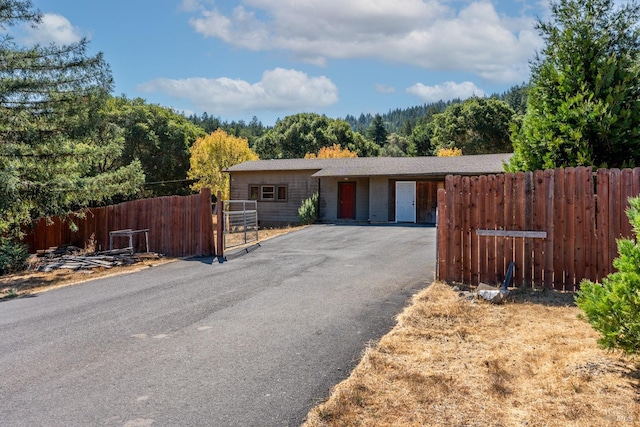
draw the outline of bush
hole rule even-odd
[[[640,234],[640,197],[629,199],[630,206],[627,211],[635,236],[635,240],[623,239],[618,240],[618,257],[613,261],[613,265],[618,271],[608,275],[600,285],[586,280],[582,281],[581,288],[576,295],[576,303],[594,329],[602,334],[598,342],[605,349],[620,349],[628,353],[637,353],[640,349],[640,245],[638,241]]]
[[[17,271],[24,269],[27,258],[28,260],[29,255],[27,246],[19,242],[6,237],[0,237],[0,275],[8,274]]]
[[[318,213],[318,201],[319,197],[318,193],[314,193],[312,196],[302,202],[302,203],[298,210],[298,216],[301,223],[306,225],[314,223],[317,219]]]

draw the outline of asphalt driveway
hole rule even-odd
[[[0,303],[0,424],[10,426],[266,426],[299,425],[310,408],[327,396],[329,389],[349,374],[367,343],[385,334],[412,294],[429,284],[434,278],[435,252],[435,229],[419,227],[317,225],[266,241],[260,249],[222,264],[206,259],[180,261],[121,276],[102,279],[25,298]]]

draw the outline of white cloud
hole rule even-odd
[[[73,26],[68,19],[61,15],[49,13],[42,15],[42,21],[37,27],[33,28],[25,24],[25,42],[30,43],[47,44],[51,43],[62,44],[69,44],[78,42],[85,36],[79,28]]]
[[[485,93],[482,89],[478,88],[474,83],[468,81],[460,83],[449,81],[441,85],[427,86],[421,83],[418,83],[413,86],[409,87],[406,91],[421,98],[425,102],[436,102],[440,100],[465,99],[469,98],[473,96],[483,97]]]
[[[197,0],[183,0],[181,5],[181,9],[186,12],[195,12],[201,9],[201,3]]]
[[[245,111],[287,111],[305,109],[315,109],[332,105],[338,101],[338,90],[334,83],[325,76],[315,77],[310,77],[305,73],[296,70],[278,68],[265,71],[260,82],[252,83],[242,80],[223,77],[212,79],[202,78],[172,79],[160,78],[139,85],[136,89],[142,92],[161,92],[178,99],[187,99],[202,111],[209,111],[221,114]]]
[[[379,83],[375,85],[375,89],[377,93],[386,94],[391,94],[396,92],[396,88],[394,87]]]
[[[489,80],[500,82],[519,82],[526,78],[529,68],[527,62],[541,42],[533,27],[534,19],[499,15],[490,2],[482,0],[466,3],[458,10],[454,9],[451,2],[440,0],[317,0],[286,2],[279,0],[244,0],[241,5],[226,13],[215,7],[201,8],[199,14],[190,20],[191,27],[206,37],[216,38],[234,46],[256,51],[271,50],[288,51],[301,60],[320,65],[333,58],[373,58],[390,62],[416,65],[427,69],[468,71]]]

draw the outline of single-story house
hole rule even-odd
[[[399,222],[432,224],[436,222],[437,190],[444,187],[444,177],[451,174],[472,176],[504,172],[504,165],[512,154],[491,154],[454,157],[377,157],[322,159],[284,159],[249,161],[225,169],[230,176],[230,200],[257,200],[260,223],[294,223],[298,221],[297,211],[301,203],[315,193],[319,193],[319,220],[325,222],[351,221],[377,223]]]

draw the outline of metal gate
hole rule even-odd
[[[223,202],[224,234],[223,244],[225,249],[243,245],[249,243],[258,241],[258,225],[257,202],[245,200],[228,200]]]

